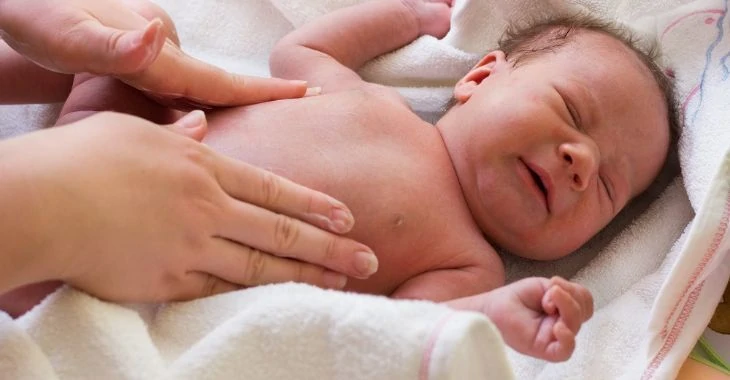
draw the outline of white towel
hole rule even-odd
[[[208,298],[192,302],[153,307],[147,306],[123,306],[102,302],[83,293],[67,288],[57,291],[36,308],[15,322],[0,312],[0,372],[3,378],[22,379],[267,379],[471,379],[492,377],[506,380],[512,377],[501,337],[489,320],[481,314],[455,311],[443,306],[427,302],[395,301],[386,298],[327,291],[301,284],[285,284],[257,288]]]
[[[586,0],[541,2],[498,0],[455,0],[452,32],[441,41],[427,36],[368,65],[362,72],[366,79],[397,86],[421,116],[429,120],[437,119],[450,96],[450,87],[495,41],[509,17],[521,16],[540,6],[556,10],[585,9],[610,18],[621,20],[661,40],[667,61],[677,75],[682,103],[687,103],[687,121],[681,153],[683,175],[640,218],[607,246],[595,246],[552,264],[508,260],[510,279],[530,274],[562,274],[588,286],[596,297],[597,313],[581,331],[575,355],[566,363],[550,364],[507,352],[518,379],[559,379],[672,378],[708,320],[729,273],[727,254],[728,171],[726,153],[729,143],[726,69],[727,39],[726,0]],[[167,307],[156,316],[161,322],[127,308],[106,304],[70,291],[55,296],[20,324],[5,320],[1,325],[11,342],[3,345],[0,365],[11,362],[22,352],[36,364],[26,368],[29,378],[50,368],[60,373],[78,368],[98,368],[91,359],[73,359],[98,351],[102,370],[129,370],[132,359],[141,371],[166,365],[203,376],[206,365],[216,372],[238,367],[237,360],[213,362],[218,353],[224,355],[245,342],[233,336],[246,329],[242,324],[233,328],[224,321],[250,321],[246,313],[264,313],[270,305],[269,296],[276,293],[279,301],[303,308],[310,318],[335,327],[343,322],[336,318],[365,301],[373,315],[414,318],[430,330],[446,311],[436,305],[418,319],[411,303],[386,301],[370,302],[371,298],[281,285]],[[266,57],[273,44],[293,27],[323,13],[361,0],[158,0],[175,18],[186,51],[232,70],[261,75],[269,74]],[[292,314],[281,314],[274,324],[256,330],[256,336],[274,340],[269,349],[292,360],[285,364],[275,358],[257,356],[259,366],[305,377],[311,372],[321,376],[320,367],[305,368],[307,356],[293,357],[288,352],[290,325],[303,323]],[[328,347],[316,346],[311,355],[334,356],[329,368],[351,361],[356,368],[364,355],[385,355],[381,360],[390,364],[388,346],[374,343],[366,348],[344,335],[333,334]],[[5,136],[52,119],[38,113],[38,108],[4,108],[0,116],[0,130]],[[154,349],[141,343],[127,343],[123,335],[139,330],[146,325]],[[491,358],[487,352],[501,352],[486,332],[480,358]],[[400,333],[392,324],[379,333],[389,342],[398,339]],[[70,338],[45,325],[62,324],[82,338]],[[353,329],[373,327],[358,317],[362,310],[350,315]],[[82,309],[88,322],[74,329],[70,320]],[[474,352],[443,352],[458,364]],[[424,354],[416,344],[402,354],[412,358]],[[190,331],[199,339],[211,344],[195,344]],[[408,378],[404,372],[395,372],[391,378]],[[325,329],[313,329],[316,341]],[[306,308],[309,303],[321,305],[317,310]],[[415,342],[405,330],[402,339]],[[299,291],[312,295],[304,300]],[[147,359],[133,358],[136,352]],[[246,302],[245,312],[237,307]],[[62,305],[75,305],[71,311]]]

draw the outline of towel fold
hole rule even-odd
[[[427,302],[391,300],[387,298],[327,291],[301,284],[285,284],[250,289],[191,302],[158,306],[135,305],[123,306],[103,302],[71,288],[62,288],[29,313],[14,322],[0,314],[0,371],[6,378],[111,379],[339,379],[441,379],[512,378],[501,336],[488,319],[481,314],[455,311],[443,306]]]

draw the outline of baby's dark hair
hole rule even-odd
[[[656,42],[639,39],[631,30],[619,24],[601,19],[584,13],[577,13],[568,15],[554,16],[542,16],[510,24],[500,39],[498,48],[505,53],[508,62],[516,67],[544,54],[556,51],[572,41],[578,33],[587,31],[601,33],[619,41],[636,55],[652,75],[665,100],[670,138],[666,159],[657,176],[647,189],[631,201],[608,226],[589,242],[593,247],[598,241],[605,242],[611,239],[649,206],[679,173],[678,142],[681,131],[681,119],[680,110],[675,95],[672,71],[665,73],[658,64],[659,50]]]

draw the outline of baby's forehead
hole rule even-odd
[[[650,68],[636,50],[632,49],[622,40],[610,34],[593,30],[579,29],[573,31],[558,45],[544,37],[534,41],[527,54],[533,56],[519,58],[511,63],[516,67],[527,64],[540,67],[537,70],[548,70],[547,66],[554,66],[549,71],[551,75],[559,77],[571,77],[575,80],[588,77],[599,78],[609,78],[618,85],[630,78],[636,78],[636,73],[641,78],[640,83],[644,87],[651,87],[657,95],[662,93]],[[556,65],[564,70],[554,70]]]
[[[532,61],[536,58],[547,58],[564,54],[570,55],[573,60],[593,59],[595,54],[605,54],[613,59],[625,59],[634,62],[647,69],[635,49],[629,46],[628,42],[608,32],[582,28],[572,28],[567,31],[562,31],[557,30],[546,30],[520,45],[512,52],[506,52],[508,60],[515,61]]]

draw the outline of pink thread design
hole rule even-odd
[[[428,380],[429,376],[430,361],[431,361],[436,342],[448,321],[452,319],[456,314],[455,312],[452,312],[443,318],[438,322],[427,343],[423,356],[419,373],[419,380]]]
[[[697,287],[689,294],[680,314],[669,331],[669,320],[675,313],[679,306],[679,302],[675,304],[669,316],[665,321],[661,336],[666,339],[661,348],[643,374],[642,379],[651,379],[656,370],[676,342],[680,332],[688,319],[695,304],[704,285],[704,281],[697,285],[695,285],[701,273],[705,268],[707,264],[716,254],[728,228],[728,221],[730,218],[730,194],[727,194],[725,204],[724,211],[718,228],[709,247],[706,252],[701,261],[692,274],[688,283],[684,289],[680,300],[685,298],[690,288]]]

